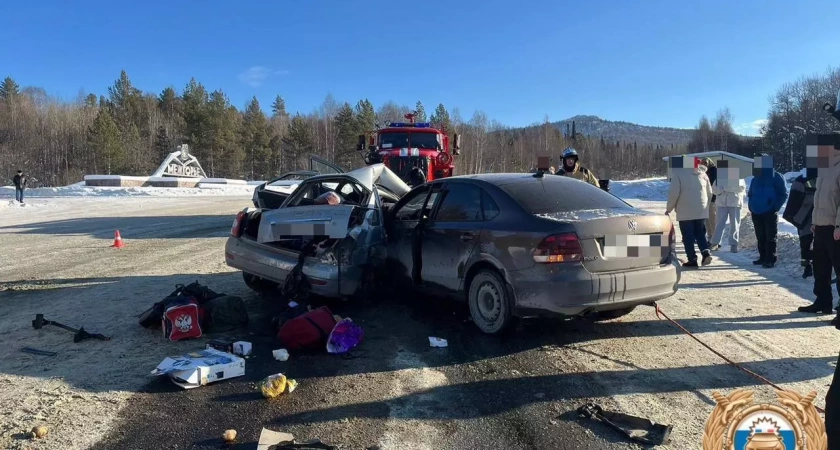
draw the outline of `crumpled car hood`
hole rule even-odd
[[[369,190],[373,191],[375,184],[379,184],[392,191],[397,195],[402,196],[409,192],[412,189],[384,164],[380,163],[353,170],[345,174],[356,179]]]

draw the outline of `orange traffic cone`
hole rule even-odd
[[[117,230],[115,233],[114,244],[111,246],[114,248],[122,248],[126,245],[123,242],[119,231]]]

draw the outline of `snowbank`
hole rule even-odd
[[[668,191],[669,183],[665,177],[653,178],[623,181],[619,180],[610,182],[610,192],[620,198],[625,199],[633,199],[659,201],[666,201]]]
[[[119,197],[142,196],[177,197],[200,195],[215,195],[252,196],[255,186],[250,185],[218,185],[210,187],[202,186],[195,188],[130,187],[95,187],[76,184],[67,187],[26,189],[26,198],[72,197]],[[14,189],[10,187],[0,187],[0,198],[14,198]]]

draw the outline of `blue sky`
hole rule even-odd
[[[266,110],[277,93],[285,97],[289,111],[312,112],[330,92],[337,100],[354,102],[367,96],[377,106],[388,100],[410,105],[421,99],[429,111],[440,102],[468,119],[476,109],[505,124],[515,126],[585,114],[649,125],[694,127],[702,113],[712,117],[719,108],[729,106],[742,132],[750,132],[749,124],[766,116],[769,96],[784,83],[840,63],[840,0],[705,0],[692,3],[656,0],[527,1],[475,0],[408,2],[371,0],[351,2],[332,0],[293,1],[149,0],[129,2],[34,0],[6,0],[0,37],[4,43],[0,76],[10,75],[23,85],[41,86],[52,94],[72,99],[81,89],[103,95],[124,68],[139,89],[157,92],[170,85],[180,90],[193,76],[210,89],[222,88],[240,109],[255,94]]]

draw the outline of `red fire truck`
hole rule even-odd
[[[388,123],[371,134],[369,143],[366,135],[359,135],[358,151],[364,152],[367,144],[367,154],[363,155],[367,165],[383,163],[410,185],[422,184],[422,182],[453,176],[455,167],[453,157],[460,154],[460,137],[457,133],[453,135],[452,144],[444,129],[433,128],[432,123],[414,123],[414,114],[405,114],[408,122]],[[417,176],[422,174],[422,179],[418,181]],[[419,171],[412,170],[417,167]]]

